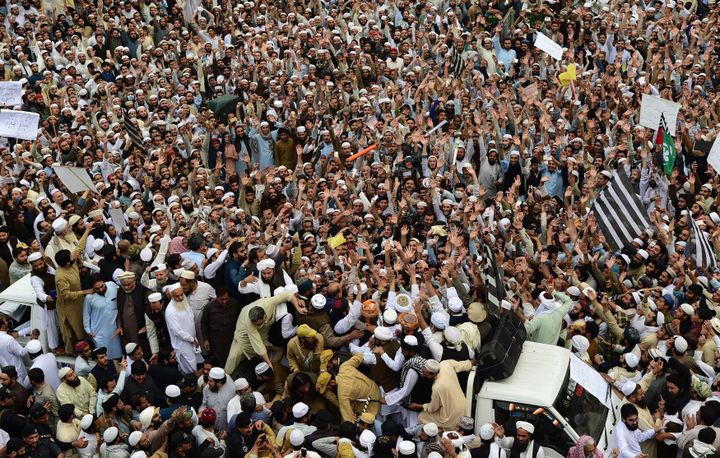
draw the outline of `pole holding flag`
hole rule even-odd
[[[658,145],[662,147],[663,168],[664,172],[667,176],[670,176],[676,160],[677,153],[674,141],[670,134],[663,114],[661,114],[659,125],[657,130],[657,134],[655,142]]]

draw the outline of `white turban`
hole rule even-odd
[[[590,344],[587,338],[581,335],[576,335],[572,337],[572,345],[576,350],[580,354],[587,352]]]
[[[262,260],[257,263],[257,268],[259,272],[262,272],[263,270],[276,268],[275,267],[275,263],[276,262],[271,259],[267,258]]]
[[[534,434],[535,428],[533,424],[525,421],[517,421],[516,424],[516,429],[522,429],[526,431],[531,434]]]

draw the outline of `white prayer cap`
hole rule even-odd
[[[177,289],[181,289],[182,287],[179,283],[175,283],[171,285],[168,285],[168,287],[167,287],[169,292],[171,293],[177,290]]]
[[[570,286],[566,291],[568,295],[576,297],[580,296],[581,292],[576,286]]]
[[[118,436],[119,435],[119,431],[117,427],[112,426],[112,427],[106,429],[103,434],[103,439],[106,444],[112,443]]]
[[[42,351],[42,345],[40,341],[36,339],[33,339],[28,342],[26,346],[26,349],[28,353],[33,354],[38,353]]]
[[[638,366],[639,360],[638,356],[633,353],[625,353],[624,356],[625,362],[628,366],[629,367],[633,369]]]
[[[680,353],[684,353],[688,348],[688,344],[685,338],[681,336],[679,336],[675,338],[674,342],[674,346],[676,350]]]
[[[162,300],[162,294],[157,292],[149,294],[148,297],[148,301],[151,302],[158,302]]]
[[[125,350],[126,354],[130,355],[131,354],[136,350],[138,346],[136,343],[132,342],[129,343],[125,345]]]
[[[324,295],[320,294],[314,294],[311,299],[311,303],[314,308],[319,310],[324,308],[326,304],[326,299]]]
[[[290,442],[292,446],[297,447],[301,446],[304,442],[305,440],[305,436],[303,432],[297,429],[293,429],[290,434]]]
[[[180,388],[176,385],[168,385],[165,390],[165,395],[169,398],[176,398],[180,396],[181,392]]]
[[[128,442],[131,447],[135,447],[139,443],[142,436],[142,432],[140,431],[134,431],[129,435],[128,440]]]
[[[433,437],[437,436],[439,432],[439,430],[438,426],[434,423],[426,423],[422,428],[423,432],[428,436],[432,438]]]
[[[455,296],[448,298],[448,307],[450,311],[454,313],[458,313],[462,311],[463,306],[463,302],[462,301],[459,297]]]
[[[102,250],[105,245],[105,244],[104,240],[100,239],[95,239],[92,246],[94,251],[98,251]],[[142,251],[141,253],[141,259],[142,257]]]
[[[574,347],[579,353],[585,353],[588,349],[590,344],[588,340],[585,336],[580,335],[576,335],[571,338],[573,348]]]
[[[359,439],[360,445],[367,448],[369,446],[375,443],[376,439],[376,435],[371,431],[369,429],[365,429],[360,435]]]
[[[68,367],[63,367],[58,370],[58,377],[62,380],[70,373],[72,369]]]
[[[234,381],[235,390],[238,391],[245,389],[249,386],[249,382],[244,378],[239,378]]]
[[[149,262],[152,260],[153,254],[152,250],[148,248],[143,248],[140,253],[140,257],[143,262]],[[95,245],[94,243],[94,247],[95,249]],[[98,250],[96,247],[96,251]],[[102,242],[102,240],[99,241]]]
[[[157,408],[150,405],[141,411],[138,418],[144,430],[146,428],[152,423],[152,420],[155,415]]]
[[[142,450],[138,450],[131,455],[130,458],[147,458],[147,454],[143,451]],[[132,433],[139,433],[139,431],[135,431]]]
[[[383,312],[382,318],[383,316],[383,321],[388,325],[393,325],[397,322],[398,316],[397,312],[392,309],[388,309]]]
[[[53,230],[56,232],[60,232],[64,231],[67,227],[68,223],[64,218],[60,217],[53,221],[52,226]]]
[[[183,278],[189,280],[195,280],[195,273],[191,270],[183,270],[181,274],[180,273],[180,278]]]
[[[449,315],[443,311],[438,312],[434,312],[431,316],[431,322],[437,329],[442,330],[449,325]]]
[[[439,372],[440,370],[440,364],[437,360],[433,359],[429,359],[425,361],[424,368],[425,369],[429,372],[434,374]]]
[[[636,389],[637,385],[636,383],[630,380],[627,380],[621,387],[622,392],[626,397],[632,395]]]
[[[377,340],[382,341],[388,341],[392,339],[392,331],[387,327],[379,326],[375,328],[374,332],[374,336]]]
[[[42,254],[38,252],[34,252],[29,255],[27,259],[31,263],[38,260],[42,258]]]
[[[299,419],[303,417],[307,414],[309,410],[309,406],[303,402],[299,402],[294,405],[293,404],[292,410],[293,416],[297,419]]]
[[[224,378],[226,374],[225,375],[225,371],[222,368],[218,367],[212,367],[209,373],[209,378],[216,380],[220,380]]]
[[[680,307],[683,312],[687,315],[690,316],[694,315],[695,311],[692,305],[691,305],[687,303],[683,303]]]
[[[446,341],[452,345],[455,345],[461,341],[461,336],[459,330],[454,326],[447,326],[443,331],[443,336]]]
[[[80,422],[80,425],[83,430],[85,430],[91,426],[92,424],[94,419],[93,415],[87,414],[82,417],[82,418]]]
[[[406,456],[415,454],[416,447],[414,442],[407,440],[403,440],[398,446],[398,452],[400,456]]]
[[[533,424],[525,421],[517,421],[516,424],[516,429],[521,429],[526,431],[531,434],[534,434],[535,428]]]
[[[495,431],[493,427],[490,423],[485,423],[480,427],[480,431],[479,431],[481,439],[487,441],[491,440],[494,436],[495,435]]]

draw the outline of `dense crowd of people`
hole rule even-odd
[[[601,373],[624,403],[614,429],[614,449],[600,450],[598,437],[584,436],[557,453],[574,458],[706,458],[720,451],[720,316],[720,274],[715,261],[699,263],[693,220],[716,253],[720,250],[719,177],[707,159],[720,125],[719,94],[720,11],[713,0],[592,0],[338,1],[240,2],[201,0],[0,0],[0,50],[5,80],[22,82],[23,104],[12,108],[40,114],[37,139],[0,138],[0,291],[29,276],[42,325],[33,327],[0,314],[0,450],[8,457],[197,458],[224,457],[417,457],[544,458],[548,430],[542,416],[475,425],[465,387],[479,353],[502,317],[523,321],[529,341],[562,346]],[[628,176],[653,226],[618,251],[608,241],[592,205],[618,171]],[[665,168],[655,129],[640,126],[640,106],[645,93],[681,104],[674,137],[677,158]],[[74,194],[57,174],[57,165],[85,168],[95,188]],[[540,32],[563,48],[559,61],[534,45]],[[488,268],[502,281],[489,283]],[[488,299],[501,291],[498,308]]]

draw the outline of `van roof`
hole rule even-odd
[[[568,370],[570,352],[567,348],[526,341],[512,376],[503,380],[485,382],[481,388],[479,394],[482,398],[540,406],[549,406],[553,404],[562,385]]]

